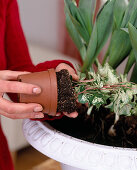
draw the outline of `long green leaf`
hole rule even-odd
[[[115,1],[116,0],[110,0],[112,1],[107,1],[99,12],[99,14],[97,16],[97,36],[98,34],[97,39],[97,47],[96,56],[97,56],[105,44],[108,39],[108,36],[109,38],[111,31],[112,33],[113,19],[113,12]]]
[[[68,13],[76,29],[82,38],[85,43],[87,43],[87,46],[89,42],[89,38],[90,38],[87,29],[86,31],[86,27],[85,27],[83,19],[82,19],[80,14],[79,11],[79,10],[74,4],[71,0],[64,0],[65,5],[65,9]]]
[[[96,0],[80,0],[79,3],[79,9],[84,21],[85,21],[85,25],[89,33],[89,35],[91,35],[93,27],[93,20],[96,4]]]
[[[135,83],[137,83],[137,63],[136,63],[133,70],[131,77],[131,79],[130,80]]]
[[[83,43],[82,42],[82,41],[76,29],[75,28],[75,27],[72,22],[68,13],[66,11],[66,25],[69,33],[76,46],[80,52],[82,59],[83,61],[86,54],[86,49]]]
[[[129,20],[129,24],[130,23],[136,27],[137,25],[136,26],[137,18],[137,9],[135,9],[132,14]],[[128,23],[127,26],[128,28]]]
[[[86,57],[84,63],[83,62],[82,72],[84,72],[90,68],[90,67],[93,63],[95,59],[95,54],[97,46],[97,27],[96,22],[94,25],[92,34],[90,40],[89,45],[87,51]]]
[[[82,27],[82,28],[86,30],[85,23],[85,22],[81,16],[81,15],[78,8],[73,4],[75,3],[71,3],[70,6],[70,10],[71,14],[75,19]]]
[[[87,29],[86,28],[85,24],[81,16],[79,9],[72,3],[70,6],[70,9],[72,16],[70,16],[72,20],[72,21],[79,33],[82,37],[83,39],[87,44],[88,45],[90,37],[90,36]]]
[[[133,25],[129,23],[128,29],[129,31],[130,40],[133,48],[136,60],[137,63],[137,30]]]
[[[137,28],[137,17],[134,24],[135,28]]]
[[[135,62],[136,62],[135,57],[133,50],[132,50],[128,58],[128,59],[124,72],[124,74],[128,74],[131,68]]]
[[[94,62],[97,56],[105,44],[111,32],[113,23],[113,11],[115,0],[107,1],[99,12],[97,16],[96,22],[94,26],[93,30],[89,44],[85,61],[82,68],[82,72],[83,72],[91,66]]]
[[[71,2],[70,0],[64,0],[65,6],[67,6],[68,9]]]
[[[124,28],[124,27],[128,27],[128,23],[130,19],[130,18],[133,14],[134,12],[137,8],[137,0],[130,0],[129,3],[129,4],[126,10],[122,23],[121,27]]]
[[[116,0],[114,10],[114,17],[117,28],[120,28],[124,14],[128,4],[127,1],[128,0]]]
[[[117,66],[129,55],[132,48],[130,41],[129,36],[126,32],[120,29],[119,30],[115,30],[112,36],[110,45],[109,50],[109,59],[108,61],[111,66],[112,66],[115,70]]]

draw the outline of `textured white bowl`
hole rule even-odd
[[[137,150],[135,149],[124,149],[122,148],[105,146],[91,143],[77,139],[64,134],[52,128],[48,123],[44,124],[41,122],[36,121],[32,121],[28,119],[27,119],[23,121],[23,131],[25,136],[27,140],[32,146],[45,155],[57,161],[62,163],[62,169],[65,170],[78,170],[82,169],[87,170],[137,170]]]

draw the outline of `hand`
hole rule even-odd
[[[41,90],[38,86],[30,84],[28,84],[20,82],[17,81],[17,77],[22,74],[28,74],[28,72],[23,72],[15,71],[3,70],[5,71],[0,71],[0,114],[9,118],[15,119],[34,118],[43,118],[44,116],[44,114],[42,112],[43,109],[41,105],[39,104],[33,103],[27,104],[21,103],[17,103],[11,102],[3,98],[2,97],[4,93],[15,93],[34,94],[38,94],[42,91]],[[11,80],[13,81],[10,81]]]
[[[60,64],[56,67],[56,72],[58,72],[62,70],[63,69],[69,70],[68,71],[71,76],[72,76],[73,80],[78,81],[79,80],[78,76],[73,68],[68,65],[69,64],[62,63]],[[67,116],[73,118],[75,118],[79,115],[77,114],[79,113],[75,112],[69,114],[65,112],[63,114]],[[60,112],[59,114],[58,112],[56,116],[60,116]]]
[[[73,68],[67,64],[63,63],[59,64],[56,68],[56,72],[58,72],[62,70],[63,69],[69,70],[68,71],[71,76],[72,76],[73,80],[78,81],[79,80],[78,76]]]

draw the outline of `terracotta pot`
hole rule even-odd
[[[26,94],[19,94],[19,101],[22,103],[38,103],[42,105],[43,107],[43,112],[48,114],[54,116],[56,115],[57,105],[57,81],[56,74],[54,69],[50,69],[47,71],[39,72],[22,75],[21,74],[18,78],[18,81],[26,83],[38,85],[41,89],[43,91],[39,94],[34,94],[30,95]]]

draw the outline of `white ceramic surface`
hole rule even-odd
[[[70,169],[77,170],[81,169],[90,170],[137,170],[137,153],[136,149],[126,149],[114,147],[99,145],[83,141],[69,136],[57,131],[50,126],[46,123],[46,127],[43,123],[36,121],[32,121],[28,119],[26,119],[23,123],[23,131],[26,138],[31,145],[43,154],[66,165],[63,165],[62,166],[64,170],[72,170]]]

